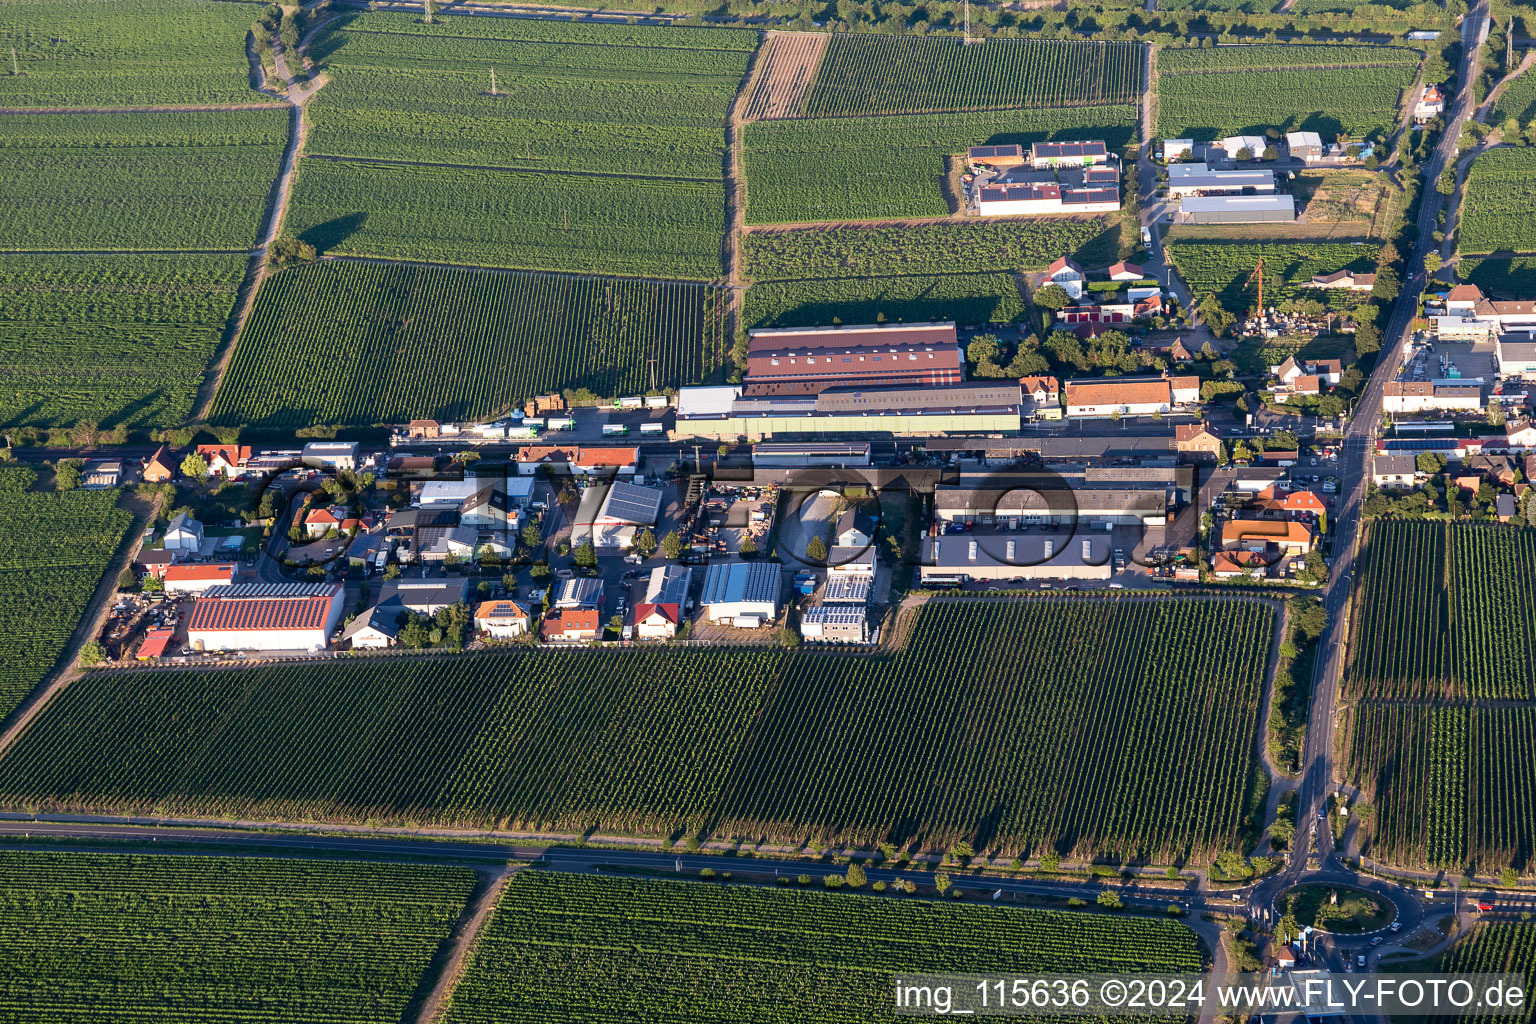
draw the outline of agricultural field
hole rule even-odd
[[[2,105],[13,107],[82,107],[221,104],[275,102],[252,88],[246,52],[248,30],[264,10],[264,4],[204,0],[8,0],[0,6],[0,55],[15,49],[20,76],[6,79]]]
[[[275,109],[271,111],[172,113],[163,114],[13,115],[0,118],[0,250],[248,250],[255,243],[269,192],[278,174],[287,134],[288,113]]]
[[[1536,851],[1536,812],[1530,752],[1536,745],[1536,706],[1436,704],[1367,700],[1350,708],[1347,747],[1348,779],[1360,786],[1373,807],[1371,856],[1388,864],[1416,867],[1467,869],[1496,874],[1510,865],[1528,874]]]
[[[1396,188],[1380,173],[1361,170],[1302,171],[1292,184],[1302,222],[1292,225],[1279,225],[1307,232],[1310,239],[1388,239],[1394,234],[1401,222],[1405,206],[1405,194]]]
[[[1536,294],[1536,257],[1514,257],[1510,258],[1483,258],[1461,259],[1456,265],[1457,273],[1461,280],[1476,284],[1488,296],[1501,299],[1517,299]]]
[[[1312,276],[1344,269],[1365,270],[1372,267],[1376,249],[1344,243],[1272,242],[1262,243],[1190,240],[1176,234],[1167,241],[1168,258],[1197,299],[1213,291],[1226,309],[1234,311],[1251,307],[1256,300],[1256,284],[1244,286],[1261,259],[1264,263],[1264,288],[1266,304],[1303,295],[1321,301],[1335,301],[1327,293],[1308,289]],[[1338,299],[1351,305],[1366,300],[1364,295],[1356,294]]]
[[[1102,217],[972,220],[920,225],[906,228],[840,228],[747,232],[741,241],[745,276],[756,279],[781,279],[887,275],[894,276],[977,272],[1042,270],[1063,254],[1073,255],[1087,268],[1107,266],[1116,259],[1119,219]]]
[[[1511,81],[1500,95],[1491,112],[1487,122],[1500,127],[1507,119],[1512,119],[1523,128],[1536,119],[1536,75],[1525,73]]]
[[[742,128],[748,224],[762,224],[946,216],[959,196],[949,196],[951,158],[978,144],[1028,144],[1049,139],[1104,139],[1112,149],[1128,143],[1137,117],[1133,106],[1117,105],[1019,111],[750,122]]]
[[[1369,525],[1359,581],[1355,631],[1347,677],[1347,691],[1351,696],[1401,698],[1536,699],[1536,649],[1522,611],[1536,605],[1536,530],[1496,524],[1376,520]]]
[[[736,1017],[722,1008],[772,1007],[756,1019],[820,1024],[900,1021],[890,1004],[892,975],[997,971],[1194,972],[1204,967],[1204,956],[1194,932],[1178,922],[969,904],[665,880],[521,871],[510,881],[478,942],[445,1016],[446,1024],[563,1024],[599,1020],[646,1020],[667,1024]]]
[[[1515,253],[1536,251],[1536,151],[1518,146],[1486,151],[1473,161],[1466,181],[1457,236],[1457,252],[1475,254],[1509,251]]]
[[[622,174],[721,181],[725,117],[756,45],[756,32],[596,25],[447,16],[429,27],[415,14],[364,13],[344,16],[310,46],[310,53],[331,80],[310,105],[306,154],[554,171],[596,171]],[[566,188],[570,179],[544,180],[551,192]],[[495,68],[496,95],[490,93],[490,69]]]
[[[316,860],[0,851],[0,993],[0,1020],[151,1022],[194,1019],[202,1024],[392,1022],[400,1020],[440,942],[446,938],[475,886],[470,869]]]
[[[266,280],[213,403],[212,418],[219,423],[279,425],[401,423],[413,418],[478,419],[490,417],[533,395],[584,387],[601,396],[641,393],[650,386],[650,359],[656,359],[656,382],[665,388],[698,381],[721,360],[723,299],[719,290],[700,284],[326,261],[283,271]]]
[[[1012,108],[1051,107],[1135,103],[1140,98],[1144,50],[1138,43],[995,38],[971,47],[952,36],[901,36],[870,34],[837,34],[830,38],[804,103],[805,117],[846,117],[860,115]]]
[[[542,173],[331,161],[309,158],[302,162],[287,220],[294,234],[329,253],[454,264],[706,280],[722,276],[721,249],[725,202],[722,182],[572,176],[557,182]]]
[[[1096,600],[937,601],[923,608],[902,651],[882,656],[740,650],[529,651],[464,658],[288,666],[242,672],[93,674],[67,688],[0,761],[0,805],[189,815],[399,821],[577,832],[590,828],[636,834],[696,832],[784,841],[900,842],[942,847],[959,840],[1001,851],[1053,848],[1127,858],[1187,858],[1235,847],[1248,796],[1263,675],[1275,617],[1267,604],[1173,599],[1129,602]],[[857,764],[881,764],[880,772],[848,774]]]
[[[116,507],[118,491],[29,492],[37,477],[33,470],[10,466],[0,471],[0,626],[5,642],[0,647],[0,720],[9,714],[56,665],[132,520],[131,513]]]
[[[832,325],[836,321],[851,323],[876,323],[882,316],[888,321],[953,320],[961,324],[1010,323],[1024,315],[1026,307],[1014,274],[997,272],[981,274],[918,275],[894,277],[848,277],[807,280],[762,280],[750,285],[744,300],[743,319],[748,328]]]
[[[21,255],[0,253],[0,424],[56,428],[90,420],[107,427],[170,427],[182,422],[190,415],[198,386],[230,316],[248,262],[244,255],[82,254]]]
[[[1528,992],[1531,983],[1536,982],[1536,927],[1528,923],[1501,922],[1491,923],[1476,924],[1470,934],[1458,942],[1442,957],[1439,970],[1446,973],[1466,974],[1477,973],[1513,973],[1526,978]],[[1498,1018],[1499,1024],[1512,1024],[1520,1017]],[[1529,1011],[1524,1018],[1529,1019]]]
[[[1357,137],[1390,132],[1397,126],[1400,96],[1415,80],[1418,53],[1397,47],[1264,45],[1249,47],[1190,48],[1161,50],[1157,62],[1158,136],[1209,140],[1244,131],[1313,130],[1329,141],[1342,132]]]

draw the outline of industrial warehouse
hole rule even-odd
[[[966,154],[969,171],[963,179],[970,211],[980,216],[1005,216],[1098,213],[1117,211],[1120,207],[1120,164],[1102,141],[1039,143],[1032,145],[1027,156],[1019,145],[970,147]]]

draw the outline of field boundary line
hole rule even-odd
[[[23,115],[32,114],[53,116],[74,115],[151,114],[197,112],[235,112],[239,111],[284,110],[284,102],[275,101],[267,103],[210,104],[200,105],[163,105],[112,107],[60,107],[34,108],[0,107],[0,115]]]
[[[578,46],[596,48],[661,50],[685,52],[749,53],[755,50],[718,47],[688,47],[672,45],[649,45],[641,44],[507,38],[503,37],[448,34],[431,34],[372,29],[356,29],[345,26],[344,30],[366,35],[435,39],[445,39],[548,46]],[[492,17],[496,16],[446,8],[438,11],[441,16]],[[544,17],[504,18],[500,20],[554,21],[569,22],[568,18],[551,15]],[[753,28],[732,28],[733,31],[759,31]],[[718,28],[730,26],[699,26],[710,28]]]
[[[484,170],[509,173],[526,173],[581,177],[611,178],[668,182],[691,182],[714,184],[718,179],[706,177],[655,175],[583,170],[569,170],[557,168],[522,167],[488,164],[470,164],[446,162],[417,161],[318,153],[303,153],[303,159],[342,163],[354,163],[385,166],[423,167],[445,169]]]
[[[585,274],[575,271],[561,271],[538,268],[525,268],[402,259],[341,253],[328,254],[319,257],[320,261],[348,262],[469,270],[491,273],[535,275],[671,284],[699,285],[705,287],[721,287],[717,279],[693,278],[667,278],[651,276],[632,276],[609,274]]]
[[[463,912],[438,953],[447,953],[441,965],[424,973],[423,982],[430,977],[434,979],[430,989],[420,995],[420,1007],[414,1015],[407,1012],[406,1017],[420,1024],[436,1024],[443,1016],[485,927],[510,879],[517,869],[508,864],[495,871],[477,871],[479,885],[466,904]]]
[[[250,251],[246,248],[220,249],[18,249],[0,248],[0,253],[8,255],[67,255],[88,256],[111,255],[244,255]]]
[[[744,115],[756,86],[766,73],[766,55],[773,44],[770,34],[760,32],[757,46],[750,55],[748,65],[729,106],[723,129],[726,143],[723,158],[723,182],[725,194],[726,229],[722,241],[722,260],[728,288],[718,365],[722,370],[735,349],[736,336],[742,321],[744,300],[742,242],[745,227],[747,194],[744,173],[744,143],[742,137]]]
[[[119,498],[119,507],[125,507],[134,514],[122,540],[97,585],[86,610],[48,673],[4,720],[0,718],[0,757],[4,754],[26,729],[52,702],[56,695],[85,674],[77,663],[78,654],[86,641],[97,636],[105,625],[112,598],[116,592],[118,578],[129,565],[149,524],[160,511],[163,498],[157,495],[147,500],[124,490]]]
[[[1250,67],[1238,67],[1198,69],[1181,69],[1161,72],[1170,77],[1236,74],[1255,72],[1264,73],[1295,71],[1319,71],[1353,69],[1394,68],[1412,68],[1413,64],[1405,62],[1389,62],[1385,63],[1317,64],[1307,65],[1285,65]]]
[[[1063,109],[1084,109],[1124,107],[1136,108],[1138,99],[1132,97],[1122,100],[1051,104],[1032,106],[987,106],[934,108],[930,109],[822,115],[800,114],[792,117],[764,118],[750,122],[756,124],[776,124],[798,121],[847,121],[867,118],[920,117],[972,113],[1045,111]]]

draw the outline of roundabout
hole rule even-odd
[[[1292,915],[1298,925],[1341,936],[1370,934],[1387,927],[1399,916],[1395,901],[1379,893],[1340,883],[1308,882],[1286,890],[1275,897],[1275,911],[1279,916]]]

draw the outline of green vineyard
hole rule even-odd
[[[721,650],[535,651],[440,660],[399,659],[205,673],[91,675],[70,686],[0,761],[0,805],[294,819],[412,821],[522,829],[668,834],[684,831],[779,840],[899,841],[941,846],[960,840],[997,850],[1058,849],[1131,858],[1180,858],[1235,847],[1254,759],[1260,696],[1275,615],[1264,602],[1171,600],[937,602],[923,609],[903,651],[883,656]]]
[[[1536,982],[1536,927],[1529,923],[1480,923],[1440,958],[1439,971],[1450,974],[1508,973],[1524,976],[1527,993]],[[1487,1018],[1491,1024],[1529,1024],[1533,1015],[1528,999],[1523,1013]],[[1450,1024],[1454,1017],[1433,1018],[1433,1024]]]
[[[945,216],[950,212],[951,159],[977,144],[1029,143],[1051,139],[1105,139],[1112,149],[1128,143],[1137,117],[1133,105],[1110,106],[993,112],[763,121],[742,126],[743,166],[747,195],[747,224],[761,224]]]
[[[1465,866],[1496,874],[1509,865],[1528,872],[1536,852],[1536,785],[1530,753],[1536,746],[1536,706],[1401,703],[1370,700],[1358,705],[1349,712],[1349,773],[1374,806],[1372,856],[1389,863],[1412,867],[1459,868]]]
[[[263,103],[276,101],[252,88],[246,53],[247,33],[263,10],[263,4],[196,0],[8,0],[0,6],[0,54],[15,49],[20,76],[8,79],[2,92],[5,107],[79,107],[184,104]]]
[[[962,324],[1009,323],[1024,315],[1025,305],[1016,277],[1009,273],[976,274],[913,275],[894,277],[844,277],[809,280],[761,280],[750,285],[743,304],[743,319],[748,327],[779,327],[832,325],[837,322],[863,323],[941,320],[952,320]]]
[[[288,113],[277,109],[265,111],[140,114],[13,115],[0,118],[0,250],[247,250],[255,244],[269,191],[277,177],[287,135]]]
[[[475,885],[469,869],[299,860],[0,851],[0,1022],[112,1021],[118,1024],[180,1020],[209,1024],[389,1024],[399,1021],[440,943],[446,938]]]
[[[1036,910],[678,881],[522,871],[511,880],[479,941],[446,1013],[447,1024],[578,1024],[593,1021],[641,1020],[672,1024],[706,1020],[830,1024],[903,1021],[892,1006],[892,978],[910,974],[1009,971],[1194,972],[1205,966],[1196,934],[1177,922]]]
[[[1377,520],[1368,526],[1345,692],[1364,697],[1460,697],[1476,699],[1536,699],[1536,641],[1531,636],[1529,609],[1536,605],[1536,531],[1507,525]]]
[[[7,371],[0,385],[0,424],[43,427],[67,426],[90,420],[107,427],[171,427],[190,416],[199,384],[229,320],[249,259],[243,254],[211,255],[110,254],[0,254],[0,362]]]
[[[1048,107],[1134,103],[1140,98],[1144,48],[1132,42],[1058,41],[994,38],[979,46],[967,46],[953,35],[933,37],[839,34],[830,39],[804,103],[804,114],[811,117],[843,117],[856,115],[1009,108]]]
[[[1458,252],[1480,254],[1498,252],[1536,252],[1536,168],[1536,152],[1523,148],[1496,148],[1483,153],[1473,161],[1467,176],[1457,241]]]
[[[0,468],[0,596],[0,634],[6,638],[0,649],[0,720],[11,713],[58,661],[131,522],[132,514],[116,507],[118,491],[32,492],[36,474],[28,468]]]
[[[1304,290],[1309,298],[1324,300],[1325,293],[1308,289],[1312,276],[1344,269],[1365,270],[1372,265],[1374,249],[1343,243],[1257,243],[1185,240],[1176,237],[1168,239],[1167,256],[1197,299],[1214,292],[1224,307],[1232,311],[1248,309],[1254,301],[1253,285],[1245,284],[1263,259],[1266,302],[1298,297]],[[1351,305],[1365,300],[1358,293],[1351,293],[1340,300]]]
[[[330,261],[284,271],[266,281],[213,404],[213,419],[223,423],[293,424],[403,422],[413,418],[480,419],[495,415],[533,395],[569,388],[586,388],[601,396],[639,393],[650,387],[652,359],[658,387],[696,382],[721,359],[723,302],[719,291],[702,284],[651,282],[416,266],[388,266]]]
[[[1356,138],[1395,129],[1401,95],[1416,79],[1417,53],[1397,47],[1264,45],[1251,47],[1179,48],[1160,50],[1157,60],[1158,106],[1156,131],[1158,136],[1210,140],[1241,132],[1312,130],[1329,142],[1342,132]]]

